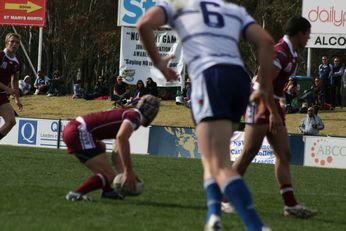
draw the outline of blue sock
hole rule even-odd
[[[238,214],[244,223],[248,231],[257,231],[262,229],[263,225],[261,220],[254,207],[252,200],[251,195],[242,178],[240,177],[232,177],[224,184],[223,191]]]
[[[213,215],[213,214],[218,216],[221,217],[221,202],[223,198],[223,196],[219,187],[215,181],[213,178],[206,180],[204,183],[204,188],[207,194],[207,208],[208,206],[207,221],[206,221],[207,223],[211,215]]]

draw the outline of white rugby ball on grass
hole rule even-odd
[[[126,196],[137,196],[143,193],[144,189],[144,181],[140,179],[137,182],[135,191],[129,190],[128,188],[124,187],[123,188],[124,179],[124,175],[125,174],[121,173],[117,175],[116,176],[113,181],[112,187],[116,190],[120,192]]]

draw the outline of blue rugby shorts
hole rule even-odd
[[[251,88],[251,80],[248,74],[242,66],[236,65],[215,65],[207,69],[193,79],[192,84],[191,103],[193,118],[196,124],[200,123],[201,121],[226,119],[236,123],[240,122],[241,117],[244,115],[248,102]]]

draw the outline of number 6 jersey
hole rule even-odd
[[[184,58],[189,68],[190,77],[193,78],[211,66],[218,64],[231,64],[243,66],[238,47],[238,43],[240,35],[244,35],[245,30],[250,24],[255,23],[254,19],[246,12],[245,8],[239,6],[231,3],[227,3],[222,0],[186,0],[182,1],[176,0],[162,0],[156,5],[162,8],[165,12],[168,24],[176,30],[182,44],[184,52]],[[182,8],[177,10],[177,2],[183,4]]]

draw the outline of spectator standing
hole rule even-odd
[[[92,100],[97,98],[102,97],[108,98],[109,94],[109,89],[106,83],[104,76],[101,75],[97,77],[97,80],[94,89],[95,90],[91,93],[89,93],[84,95],[84,99],[88,100]]]
[[[338,57],[335,57],[333,62],[334,62],[333,66],[333,70],[331,80],[331,92],[330,90],[331,96],[331,103],[333,108],[334,108],[341,105],[341,85],[342,77],[344,73],[344,68]]]
[[[81,84],[81,80],[79,79],[77,79],[75,83],[73,85],[73,94],[72,98],[74,99],[83,98],[84,89],[82,89]]]
[[[157,83],[154,81],[153,80],[151,77],[148,77],[146,81],[146,86],[145,86],[147,90],[147,93],[155,96],[158,97],[158,92]]]
[[[346,107],[346,70],[345,68],[344,73],[342,77],[341,88],[341,96],[342,98],[341,103],[342,101],[341,107],[342,109],[345,105]]]
[[[0,128],[0,140],[7,135],[16,123],[15,116],[15,112],[8,99],[8,95],[12,95],[14,98],[17,106],[20,111],[24,108],[20,101],[19,96],[18,78],[21,67],[21,63],[16,56],[18,50],[20,45],[21,35],[14,33],[8,33],[5,38],[5,49],[2,51],[0,51],[0,115],[3,119],[4,123]]]
[[[331,104],[330,94],[331,86],[331,81],[333,70],[333,65],[328,62],[328,58],[325,56],[323,56],[322,59],[322,64],[320,64],[318,68],[319,72],[319,78],[321,82],[322,89],[321,90],[321,105],[323,105],[325,103]]]
[[[205,230],[221,230],[221,202],[223,195],[227,196],[248,230],[263,230],[264,226],[253,205],[251,195],[241,176],[232,168],[229,155],[230,140],[234,131],[238,126],[240,119],[246,108],[250,93],[250,80],[240,56],[238,48],[239,37],[242,35],[252,43],[258,47],[261,66],[260,72],[267,77],[271,68],[271,59],[273,51],[273,41],[270,35],[257,24],[244,8],[227,1],[219,0],[196,0],[192,1],[159,1],[157,5],[149,9],[136,24],[142,42],[155,67],[162,72],[167,81],[177,79],[177,73],[166,65],[174,56],[161,56],[155,43],[154,30],[167,23],[174,28],[181,40],[184,52],[184,59],[187,63],[189,73],[193,86],[191,96],[191,103],[203,168],[204,188],[207,194],[207,205],[208,209]],[[265,78],[262,85],[267,86],[269,82]],[[261,89],[254,94],[265,95]]]
[[[65,83],[64,79],[58,70],[55,70],[53,73],[53,77],[50,79],[49,84],[49,88],[47,94],[48,97],[55,96],[60,96],[65,94]]]
[[[300,123],[299,128],[300,132],[304,134],[305,135],[318,135],[320,130],[324,129],[324,124],[317,114],[316,114],[314,109],[313,107],[309,107],[307,111],[307,113],[306,117],[301,120]]]
[[[37,73],[37,75],[36,79],[34,83],[34,88],[36,89],[34,94],[36,95],[43,94],[47,93],[49,86],[49,82],[50,78],[47,76],[46,76],[44,71],[43,70],[39,70]]]
[[[20,95],[20,96],[29,95],[31,94],[32,84],[31,77],[28,75],[26,75],[23,80],[19,80],[18,85],[19,85]]]
[[[114,101],[114,106],[118,106],[116,105],[122,106],[127,103],[127,101],[130,97],[130,90],[128,84],[123,81],[123,77],[119,75],[119,76],[116,77],[115,82],[113,88],[113,95],[111,96],[111,100]]]

